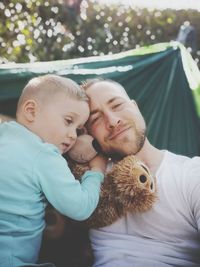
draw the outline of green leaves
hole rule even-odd
[[[199,12],[194,10],[162,10],[134,9],[119,5],[99,5],[97,1],[82,1],[80,9],[76,6],[63,4],[64,1],[53,0],[49,1],[45,0],[14,0],[5,0],[0,2],[0,63],[8,61],[22,62],[43,61],[74,58],[86,56],[93,56],[111,53],[115,53],[146,45],[162,42],[166,42],[176,39],[180,27],[185,21],[189,21],[191,25],[195,26],[197,38],[197,51],[193,51],[193,56],[197,62],[200,58],[200,35]]]

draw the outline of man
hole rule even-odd
[[[150,144],[145,134],[146,130],[145,122],[135,102],[129,98],[124,89],[121,85],[113,81],[107,80],[93,80],[84,86],[87,94],[90,100],[90,117],[88,123],[88,127],[89,131],[99,143],[103,152],[113,159],[118,159],[132,153],[145,162],[157,179],[158,193],[158,200],[152,209],[147,212],[140,214],[129,214],[111,225],[97,230],[90,230],[90,237],[95,257],[94,267],[137,267],[196,266],[200,266],[200,237],[199,235],[200,223],[200,158],[196,157],[192,159],[184,156],[176,155],[168,151],[163,151],[159,150]]]

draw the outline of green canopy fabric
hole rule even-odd
[[[23,88],[30,78],[40,75],[51,73],[71,78],[80,83],[80,82],[89,78],[100,77],[112,79],[122,84],[125,88],[130,97],[136,100],[147,124],[147,132],[150,142],[160,149],[168,149],[171,151],[189,156],[200,155],[200,124],[199,120],[200,108],[200,74],[196,65],[188,52],[181,44],[175,42],[173,43],[163,43],[137,49],[113,55],[66,60],[23,64],[5,64],[0,66],[0,113],[11,115],[15,114],[17,100]],[[102,87],[102,94],[104,89]]]

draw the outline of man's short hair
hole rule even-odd
[[[119,83],[111,79],[104,79],[100,77],[101,78],[98,78],[88,79],[82,82],[81,87],[86,91],[93,85],[97,83],[106,82],[114,84],[119,88],[121,92],[123,92],[129,99],[129,97],[124,87]]]

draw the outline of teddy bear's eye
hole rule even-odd
[[[145,175],[141,175],[139,178],[141,183],[145,183],[147,180],[146,176]]]

